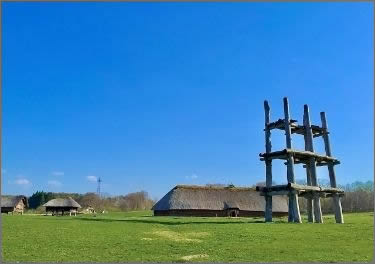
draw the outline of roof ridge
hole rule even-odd
[[[220,190],[255,190],[255,187],[248,187],[238,186],[233,187],[229,186],[214,186],[196,185],[189,185],[179,184],[181,185],[177,185],[172,189],[194,189],[211,190],[215,190],[213,189]]]

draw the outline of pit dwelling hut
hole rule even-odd
[[[21,195],[16,195],[18,196],[1,196],[1,213],[11,213],[13,214],[14,212],[18,213],[23,214],[24,210],[28,205],[27,199],[25,196]]]
[[[254,188],[236,187],[213,187],[190,185],[177,185],[155,204],[152,208],[155,216],[201,216],[208,217],[212,216],[223,217],[227,216],[234,217],[241,217],[264,216],[265,212],[265,199]],[[274,216],[288,216],[288,200],[286,196],[273,197],[272,212]]]
[[[46,210],[46,215],[48,212],[52,212],[52,215],[58,215],[60,212],[63,216],[65,212],[69,214],[71,217],[72,213],[76,215],[78,211],[78,208],[82,208],[81,207],[75,200],[70,197],[66,198],[59,198],[53,199],[49,201],[42,206],[44,206]]]

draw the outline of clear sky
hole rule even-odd
[[[373,180],[374,116],[373,92],[374,68],[373,3],[6,3],[2,2],[2,35],[2,193],[31,195],[36,190],[86,193],[96,190],[95,177],[102,177],[102,191],[112,194],[124,194],[145,189],[155,198],[159,198],[177,184],[232,183],[241,187],[265,180],[264,165],[257,155],[264,150],[264,119],[263,100],[268,99],[271,106],[271,120],[283,117],[282,98],[289,97],[292,118],[302,121],[303,105],[309,104],[313,124],[320,125],[320,111],[326,111],[329,125],[333,155],[341,160],[342,164],[336,167],[338,184]],[[286,181],[286,169],[280,160],[274,166],[274,180],[279,183]],[[274,150],[285,148],[284,132],[276,131],[272,133]],[[303,148],[303,137],[298,135],[293,138],[294,148]],[[314,146],[319,153],[325,151],[320,137]],[[296,170],[297,180],[305,177],[300,164]],[[321,179],[327,179],[326,167],[318,170]]]

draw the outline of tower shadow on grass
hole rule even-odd
[[[108,223],[119,222],[136,223],[140,223],[144,224],[145,223],[165,225],[178,225],[201,224],[216,224],[223,225],[244,224],[254,224],[265,223],[264,220],[242,221],[229,221],[231,220],[223,221],[176,221],[176,218],[171,218],[171,221],[165,220],[166,219],[161,219],[159,220],[155,218],[151,219],[148,216],[148,219],[119,219],[97,218],[75,218],[74,220],[80,221],[97,222]],[[276,223],[285,223],[285,221],[277,220],[279,221],[273,221]]]

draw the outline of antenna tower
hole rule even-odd
[[[100,177],[99,177],[97,181],[98,184],[97,189],[97,194],[100,198],[101,196],[101,183],[102,181]]]

